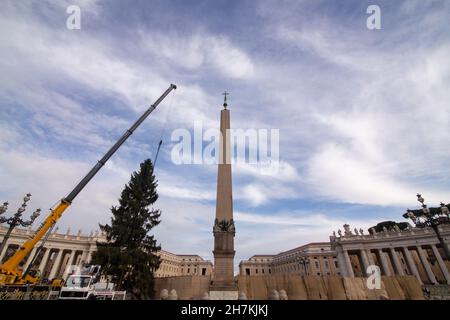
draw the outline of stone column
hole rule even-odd
[[[23,268],[23,270],[26,270],[31,262],[36,253],[37,249],[36,245],[32,250],[27,259],[25,264]]]
[[[44,248],[45,251],[39,266],[39,270],[41,273],[42,274],[44,273],[46,265],[47,265],[49,256],[51,249],[49,248]]]
[[[345,267],[347,275],[346,276],[350,277],[354,277],[354,274],[350,259],[349,255],[347,250],[343,250],[344,255]]]
[[[94,252],[94,250],[89,250],[87,253],[86,257],[85,264],[89,264],[92,258],[92,256]]]
[[[326,270],[325,266],[324,257],[320,256],[318,258],[319,262],[319,266],[321,275],[326,275],[327,270]]]
[[[366,270],[367,272],[367,269],[370,264],[367,254],[365,250],[360,250],[360,254],[363,266],[363,270],[362,270],[364,275],[368,276]]]
[[[332,256],[328,256],[326,259],[326,261],[328,261],[329,270],[327,271],[329,271],[331,275],[336,274],[336,272],[334,262],[334,258]]]
[[[444,240],[442,244],[447,250],[447,252],[450,252],[450,242],[448,238],[448,236],[444,236],[443,234],[445,231],[444,232],[443,227],[445,227],[445,225],[438,225],[437,227],[442,237],[443,235]]]
[[[81,256],[81,262],[79,263],[86,263],[86,260],[88,256],[89,252],[84,250],[83,249]]]
[[[407,261],[408,267],[411,272],[418,280],[420,284],[423,284],[419,273],[416,265],[415,264],[414,260],[411,255],[408,248],[407,247],[403,247],[404,254]]]
[[[426,271],[428,277],[432,284],[436,284],[437,282],[437,281],[429,263],[428,262],[427,258],[425,255],[421,246],[417,246],[417,250],[419,254],[420,259]]]
[[[73,263],[73,260],[75,256],[76,251],[74,250],[72,250],[69,257],[68,261],[63,274],[63,279],[65,279],[70,271],[71,271],[71,267]]]
[[[389,268],[388,263],[388,262],[384,253],[381,249],[378,249],[379,257],[380,257],[381,263],[384,273],[386,276],[390,276],[392,275]]]
[[[365,251],[368,258],[369,265],[375,265],[375,262],[374,262],[372,254],[370,249],[369,249]]]
[[[435,245],[431,245],[431,247],[436,258],[440,268],[446,280],[447,284],[449,284],[450,286],[450,274],[438,250]]]
[[[57,276],[57,274],[59,267],[60,266],[63,255],[63,249],[60,249],[55,259],[55,261],[53,265],[50,273],[48,278],[51,280]]]
[[[390,250],[392,257],[393,262],[396,270],[398,274],[398,275],[402,276],[404,275],[404,271],[401,264],[396,251],[394,248],[390,248]]]
[[[1,263],[6,253],[9,246],[9,244],[7,243],[0,254],[0,263]],[[3,239],[2,240],[3,242]]]
[[[74,258],[72,262],[72,265],[80,266],[80,265],[82,258],[82,253],[81,253],[77,250],[75,250]]]
[[[341,250],[337,250],[337,252],[338,268],[340,273],[343,277],[347,276],[347,273],[345,261],[344,256],[342,248]]]

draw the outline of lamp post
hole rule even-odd
[[[309,259],[307,257],[301,256],[303,257],[298,258],[298,262],[302,265],[303,265],[304,273],[306,275],[308,275],[308,271],[307,267],[309,264]]]
[[[6,233],[0,246],[0,254],[2,253],[5,246],[14,228],[17,226],[27,227],[31,225],[40,214],[41,209],[36,209],[30,217],[30,220],[26,221],[22,220],[22,214],[26,209],[27,203],[31,198],[31,194],[27,193],[25,197],[23,198],[23,202],[21,206],[13,216],[8,218],[1,216],[3,214],[6,212],[8,206],[8,202],[6,202],[0,207],[0,223],[5,223],[9,225],[9,229]]]
[[[422,209],[414,210],[407,209],[406,213],[402,216],[405,218],[408,218],[412,220],[416,227],[422,228],[426,227],[430,227],[434,230],[441,245],[444,251],[446,260],[450,260],[450,253],[447,245],[442,237],[438,228],[439,225],[444,224],[450,224],[449,211],[450,204],[445,204],[442,202],[440,203],[440,207],[428,208],[426,204],[424,204],[424,199],[421,194],[417,194],[417,200],[421,203]]]

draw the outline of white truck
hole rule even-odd
[[[114,291],[114,284],[108,281],[108,279],[100,276],[99,272],[100,270],[100,266],[92,266],[84,268],[82,272],[70,275],[65,282],[59,294],[59,299],[84,300],[124,300],[126,295],[126,291]]]

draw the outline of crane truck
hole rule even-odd
[[[29,274],[24,274],[17,268],[24,258],[28,256],[37,243],[46,235],[49,230],[60,218],[64,212],[71,204],[76,197],[105,164],[109,159],[142,123],[156,108],[172,90],[177,89],[176,85],[171,84],[167,90],[156,100],[120,138],[96,164],[92,168],[86,175],[74,188],[66,197],[62,199],[50,213],[31,238],[24,243],[7,261],[0,265],[0,285],[35,284],[39,283],[39,278]]]
[[[114,284],[109,281],[109,277],[105,277],[100,274],[101,267],[98,265],[93,265],[91,266],[85,266],[83,269],[79,268],[75,273],[70,275],[64,283],[58,293],[58,299],[65,300],[69,299],[72,300],[124,300],[126,296],[126,291],[115,291]]]

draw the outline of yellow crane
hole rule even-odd
[[[32,250],[39,241],[45,236],[48,231],[59,219],[75,198],[103,166],[108,160],[120,147],[158,105],[171,91],[177,88],[175,84],[171,84],[167,90],[160,96],[122,136],[96,164],[80,182],[74,188],[67,197],[63,198],[55,208],[51,212],[32,237],[28,240],[4,263],[0,265],[0,284],[16,284],[37,283],[40,279],[27,274],[23,276],[18,267],[21,262]]]

